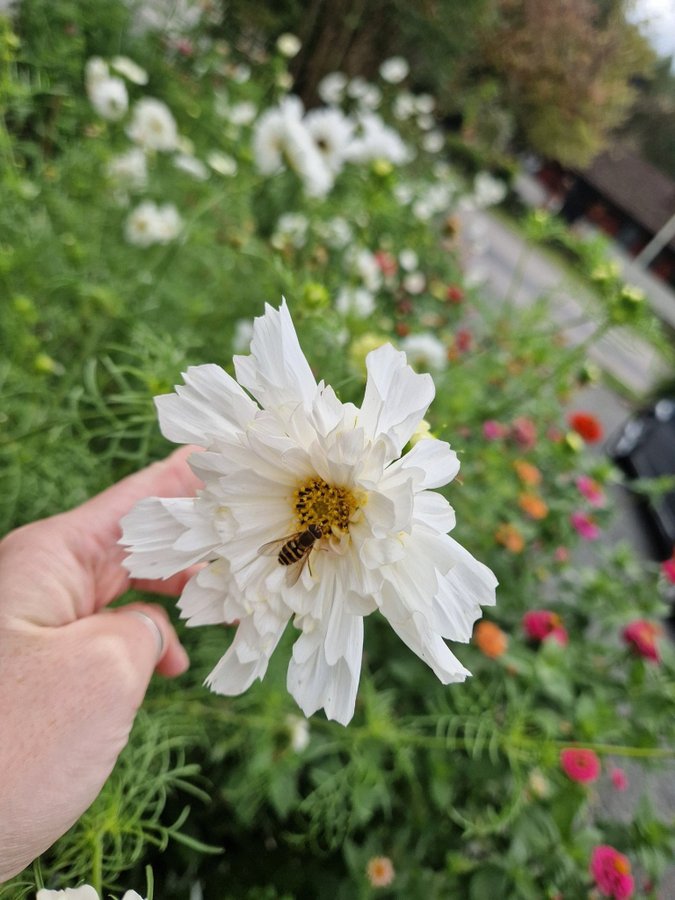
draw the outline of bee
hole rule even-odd
[[[285,580],[288,587],[293,586],[298,580],[305,566],[308,562],[311,552],[317,541],[323,537],[325,531],[322,526],[315,524],[309,524],[305,530],[296,532],[265,544],[260,547],[258,552],[263,555],[277,555],[277,560],[279,564],[286,567],[286,573]]]

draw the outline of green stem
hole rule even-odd
[[[101,897],[103,896],[102,879],[103,857],[103,853],[100,835],[96,834],[94,838],[92,857],[92,885]]]

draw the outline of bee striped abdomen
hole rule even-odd
[[[322,530],[320,526],[310,525],[307,529],[296,536],[291,537],[283,546],[278,555],[278,560],[281,565],[288,566],[298,562],[309,552],[316,542],[322,535]]]

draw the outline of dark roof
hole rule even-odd
[[[589,168],[578,174],[615,206],[620,208],[645,229],[654,234],[675,214],[675,182],[669,177],[642,158],[621,147],[603,153],[597,156]]]

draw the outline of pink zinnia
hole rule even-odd
[[[595,521],[585,514],[577,511],[570,515],[570,522],[580,536],[585,540],[591,541],[599,539],[600,534],[600,530]]]
[[[633,896],[634,880],[631,874],[631,866],[629,860],[625,856],[609,845],[600,845],[593,850],[590,866],[590,870],[598,888],[602,894],[616,900],[627,900]]]
[[[374,255],[376,262],[382,273],[385,277],[389,277],[395,275],[398,268],[398,264],[396,258],[388,252],[383,250],[377,250]]]
[[[584,475],[580,475],[576,480],[576,486],[580,492],[593,507],[602,507],[605,503],[605,495],[599,483],[588,476]]]
[[[617,767],[612,770],[611,775],[611,780],[614,788],[618,791],[625,791],[628,787],[628,779],[624,770]]]
[[[526,450],[534,447],[537,441],[537,436],[535,423],[531,419],[524,417],[518,417],[512,422],[511,435],[514,440],[521,448]]]
[[[671,558],[663,562],[661,566],[661,570],[666,579],[672,584],[675,584],[675,554]]]
[[[655,623],[645,620],[640,619],[630,623],[623,629],[622,636],[626,644],[635,652],[639,655],[656,663],[660,662],[660,656],[656,641],[657,636],[661,633],[661,628]]]
[[[503,438],[507,432],[507,428],[503,425],[495,420],[488,420],[483,423],[483,434],[486,439],[491,441]]]
[[[579,748],[566,748],[561,751],[560,757],[561,767],[571,780],[581,783],[589,783],[595,781],[598,777],[600,773],[600,762],[598,757],[595,752],[589,749]]]
[[[524,614],[522,621],[522,627],[527,637],[532,640],[542,641],[556,632],[562,631],[566,633],[559,615],[553,612],[546,610],[532,610]]]

